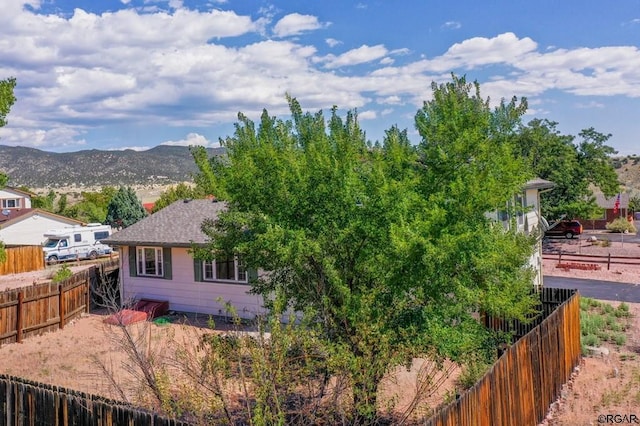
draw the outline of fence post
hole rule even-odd
[[[92,277],[90,273],[87,277],[86,281],[85,294],[85,311],[87,314],[90,313],[90,301],[91,283]],[[93,269],[93,278],[95,278],[96,270],[96,266],[94,265],[92,271]]]
[[[63,329],[64,325],[64,315],[65,317],[64,308],[64,299],[63,301],[64,293],[62,284],[58,284],[59,300],[59,316],[60,320],[59,327],[61,329]]]
[[[21,343],[22,339],[22,329],[23,317],[22,313],[23,301],[23,292],[19,290],[18,295],[18,300],[16,320],[16,332],[17,330],[16,339],[17,343]]]
[[[611,269],[610,268],[611,259],[611,255],[609,252],[607,262],[607,270]]]
[[[558,256],[558,261],[559,265],[561,263],[562,251],[560,250],[558,254],[559,258]]]

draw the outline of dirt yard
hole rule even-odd
[[[65,326],[64,330],[28,339],[20,344],[6,344],[0,347],[0,372],[117,399],[137,400],[140,394],[139,381],[132,373],[130,361],[119,348],[118,342],[123,338],[117,327],[104,324],[104,315],[94,313],[85,316]],[[609,355],[585,358],[576,376],[563,392],[563,398],[554,408],[545,425],[584,425],[597,424],[599,414],[634,414],[640,418],[640,304],[630,304],[634,322],[627,332],[627,342],[622,348],[606,344]],[[186,342],[194,342],[204,333],[217,332],[202,326],[208,318],[201,316],[189,318],[194,326],[177,323],[163,325],[145,323],[133,327],[134,334],[149,337],[144,340],[148,350],[168,359],[174,357],[176,347]],[[640,268],[628,267],[616,267],[608,271],[565,271],[555,268],[554,261],[545,261],[544,270],[545,275],[577,276],[640,284]],[[640,256],[640,246],[626,243],[623,247],[615,243],[610,247],[598,247],[585,242],[557,240],[553,247],[584,253],[608,253],[630,256]],[[394,381],[389,381],[387,391],[393,393],[395,389],[408,390],[398,402],[407,404],[415,387],[415,369],[409,373],[401,372]],[[40,280],[52,271],[29,274],[17,281],[21,285],[27,285]],[[118,392],[104,373],[105,369],[113,371],[116,379],[124,386]],[[453,380],[452,376],[441,390],[442,394],[452,388]],[[11,279],[0,279],[0,289],[11,286]],[[217,323],[218,331],[227,327],[224,323]],[[439,401],[436,397],[429,402],[434,405]]]

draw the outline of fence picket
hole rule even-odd
[[[460,426],[479,425],[537,425],[545,418],[548,407],[559,396],[562,385],[568,381],[573,370],[580,362],[580,346],[579,295],[575,290],[553,289],[544,288],[540,294],[542,316],[532,323],[535,327],[490,317],[485,315],[483,319],[485,325],[499,331],[513,331],[518,339],[507,349],[482,379],[455,402],[445,407],[424,423],[429,426],[443,426],[455,424]]]

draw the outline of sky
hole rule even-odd
[[[91,149],[147,149],[161,144],[219,146],[219,139],[232,135],[239,111],[256,122],[265,107],[271,116],[289,119],[286,94],[296,97],[304,110],[328,114],[334,105],[342,115],[354,109],[369,140],[381,140],[392,125],[407,129],[413,143],[421,141],[414,127],[414,115],[431,96],[431,84],[450,82],[452,73],[480,83],[482,95],[495,105],[503,98],[526,97],[529,107],[524,122],[535,118],[553,120],[563,134],[577,135],[589,126],[612,137],[606,142],[623,155],[640,154],[640,0],[597,1],[593,0],[509,0],[440,2],[424,0],[350,0],[263,1],[241,0],[0,0],[0,80],[15,76],[17,101],[8,117],[8,125],[0,130],[0,144],[63,152]]]

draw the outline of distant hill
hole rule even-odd
[[[613,164],[616,170],[620,182],[622,183],[624,192],[629,192],[633,195],[640,196],[640,155],[631,155],[624,157],[617,157],[613,158]]]
[[[145,151],[126,150],[122,151],[87,150],[67,153],[53,153],[32,148],[4,146],[0,144],[0,170],[9,176],[9,186],[26,186],[32,188],[77,186],[81,187],[110,185],[117,186],[122,185],[169,184],[192,180],[192,174],[197,170],[193,159],[187,147],[162,145]],[[224,148],[207,149],[211,155],[224,153]]]

